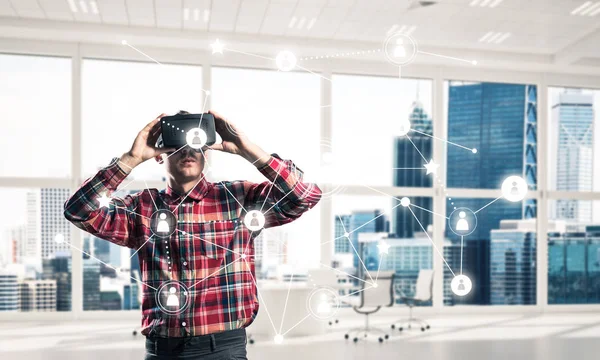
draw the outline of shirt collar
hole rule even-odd
[[[190,190],[187,196],[189,198],[199,201],[203,199],[210,189],[211,184],[207,181],[203,175],[202,179]],[[182,198],[186,196],[181,194],[180,194],[169,186],[166,187],[165,194],[174,198]]]

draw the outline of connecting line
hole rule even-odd
[[[225,265],[207,276],[189,287],[188,289],[190,289],[194,287],[207,279],[223,270],[229,266],[232,265],[242,259],[243,258],[239,257],[230,263]]]
[[[333,83],[332,80],[319,74],[305,68],[301,66],[296,64],[296,67],[319,77],[332,83]]]
[[[229,48],[223,48],[223,50],[241,54],[251,56],[268,60],[275,61],[275,58],[273,58],[262,56],[257,54],[249,53]]]
[[[118,272],[118,269],[109,264],[108,264],[88,253],[67,242],[65,242],[66,244],[75,249],[88,256],[109,267]],[[136,278],[129,276],[130,278],[143,285],[145,285],[150,288],[156,291],[158,290],[158,289],[147,284]]]
[[[386,213],[383,213],[377,216],[365,223],[356,228],[349,233],[351,233],[355,232],[361,228],[376,220],[378,218],[382,216],[386,215]],[[391,208],[391,210],[392,210],[402,205],[403,204],[398,204]]]
[[[152,195],[148,185],[146,181],[147,180],[144,180],[145,186],[146,184],[146,189],[149,193],[149,195],[151,198],[154,205],[156,211],[158,211],[158,207]]]
[[[428,161],[423,155],[416,145],[414,143],[411,138],[410,138],[407,133],[406,137],[411,143],[416,150],[420,155],[425,162],[426,163],[428,163]]]
[[[292,284],[294,273],[292,272],[289,283],[288,290],[285,303],[281,321],[279,332],[280,335],[281,333],[284,322],[284,320],[288,303],[289,296]]]
[[[250,241],[252,241],[253,232],[255,231],[251,230],[250,231],[250,235],[249,240],[244,249],[243,254],[246,254],[250,245]]]
[[[376,283],[378,279],[378,276],[380,272],[381,264],[383,258],[383,254],[380,254],[379,264],[378,267],[376,277],[374,283]]]
[[[263,215],[265,215],[279,203],[292,192],[295,190],[295,185],[294,188],[287,193],[281,198],[273,205],[266,211],[265,212]]]
[[[168,155],[167,156],[165,159],[171,158],[170,157],[178,152],[182,149],[186,147],[188,145],[184,145],[182,146],[175,151]]]
[[[460,273],[462,276],[463,270],[463,252],[464,236],[461,236],[461,246],[460,263]]]
[[[280,172],[283,167],[281,166],[278,170],[274,179],[271,183],[271,185],[263,203],[259,211],[262,211],[263,208],[268,199],[275,182],[280,173]]]
[[[457,276],[455,274],[436,245],[429,235],[429,234],[425,229],[410,207],[407,207],[423,231],[429,239],[431,242],[433,246],[448,268],[453,275],[453,276]]]
[[[473,149],[464,146],[450,141],[445,139],[434,136],[430,134],[419,131],[411,128],[410,131],[418,133],[422,135],[430,137],[435,139],[440,140],[452,145],[462,148],[466,150],[473,151]]]
[[[133,214],[150,220],[151,218],[137,213],[128,209],[124,207],[120,207],[115,205],[112,206],[117,209],[122,209]]]
[[[214,245],[215,247],[220,248],[224,250],[228,251],[239,256],[241,256],[241,254],[235,251],[217,244],[213,243],[198,236],[196,236],[190,233],[186,232],[182,230],[176,229],[177,232],[182,232],[185,236],[186,234],[192,237],[200,240],[208,244]]]
[[[374,281],[369,271],[363,261],[361,257],[362,256],[358,254],[358,252],[349,237],[347,239],[358,258],[364,269],[371,280],[371,282],[375,282]]]
[[[138,49],[134,46],[125,41],[123,41],[122,44],[128,46],[145,57],[159,65],[163,66],[165,65],[145,53]],[[201,91],[206,92],[206,90],[202,89],[200,89]]]
[[[493,200],[489,203],[485,205],[481,208],[473,213],[476,214],[480,211],[492,204],[503,197],[504,196],[501,196]]]
[[[335,268],[329,266],[322,263],[319,264],[321,265],[337,272],[350,277],[367,284],[372,285],[372,284],[365,280],[352,275]]]
[[[259,288],[256,280],[252,273],[251,269],[248,265],[248,264],[244,259],[244,262],[246,265],[251,276],[256,288],[258,296],[259,297],[261,302],[264,304],[265,310],[267,314],[272,326],[275,333],[277,333],[277,330],[275,326],[271,316],[268,310],[267,305],[259,290]]]
[[[439,57],[453,60],[465,62],[474,65],[475,65],[478,63],[474,60],[470,60],[454,57],[438,54],[426,52],[418,50],[417,52],[422,54],[427,55]]]
[[[357,294],[362,292],[373,288],[373,286],[369,287],[366,287],[362,289],[352,292],[346,295],[340,296],[339,299],[345,298],[346,297],[350,297]],[[371,285],[370,283],[369,285]]]
[[[436,213],[428,209],[415,205],[411,203],[409,206],[412,206],[422,210],[426,211],[430,213],[438,216],[443,217],[449,220],[450,218],[438,213]]]
[[[124,191],[125,189],[126,188],[137,179],[134,179],[136,178],[132,179],[125,185],[118,189],[116,190],[119,191]]]
[[[154,235],[151,236],[131,255],[130,259],[134,258],[132,257],[134,256],[140,251],[143,246],[144,248],[144,244],[145,246],[147,242],[151,240]]]
[[[296,324],[285,332],[285,333],[281,335],[284,336],[289,332],[299,325],[309,317],[312,316],[309,314],[307,315]]]
[[[189,195],[196,187],[203,179],[204,181],[204,179],[206,175],[204,173],[201,178],[199,180],[187,193],[181,201],[175,208],[173,211],[173,212],[177,210]]]

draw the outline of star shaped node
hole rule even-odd
[[[218,53],[223,54],[224,44],[219,41],[219,39],[215,39],[217,40],[210,45],[212,49],[212,54],[214,54]]]
[[[432,158],[429,163],[425,164],[424,166],[427,171],[426,170],[426,175],[433,174],[435,174],[440,165],[435,163]]]
[[[377,249],[378,248],[380,254],[388,254],[388,252],[390,247],[391,246],[386,243],[382,241],[377,245]]]
[[[111,198],[106,195],[106,193],[103,193],[102,196],[97,198],[98,203],[99,201],[99,208],[106,207],[108,208],[110,205]]]

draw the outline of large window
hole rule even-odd
[[[50,312],[71,310],[71,280],[72,270],[70,241],[71,237],[71,227],[63,215],[63,205],[70,195],[70,189],[52,188],[0,188],[0,196],[6,205],[0,208],[0,270],[0,311],[21,311],[25,312],[38,311]]]
[[[149,122],[162,113],[172,115],[181,110],[197,113],[202,112],[205,94],[202,90],[202,67],[181,65],[163,65],[144,63],[85,59],[82,66],[82,162],[83,176],[88,177],[96,173],[98,169],[108,165],[112,158],[120,156],[130,148],[138,132]],[[129,179],[160,180],[165,177],[164,167],[153,160],[149,160],[132,171]]]
[[[34,56],[0,55],[0,104],[2,104],[2,141],[0,141],[0,152],[3,154],[1,176],[30,177],[45,177],[66,178],[70,176],[71,152],[71,59]]]
[[[336,176],[334,180],[339,184],[420,187],[431,187],[431,178],[423,176],[425,169],[423,165],[431,160],[432,154],[433,128],[431,90],[431,81],[427,80],[361,76],[335,75],[332,80],[332,118],[333,138],[330,145],[335,156]],[[409,120],[411,130],[407,135],[403,126]]]
[[[317,75],[302,73],[286,73],[271,71],[228,68],[212,68],[212,108],[230,120],[246,137],[269,153],[276,153],[282,158],[291,160],[304,172],[306,181],[316,181],[319,166],[320,136],[320,79]],[[255,246],[260,262],[257,269],[262,277],[281,277],[282,272],[299,271],[318,266],[320,251],[319,212],[321,207],[317,206],[293,223],[277,228],[264,230]],[[245,179],[258,182],[267,181],[253,165],[238,156],[214,151],[210,151],[208,156],[212,168],[207,177],[213,181]]]
[[[445,269],[444,301],[446,305],[462,304],[479,305],[536,305],[536,231],[537,203],[535,198],[526,198],[521,201],[511,202],[504,198],[501,189],[504,180],[511,176],[518,176],[524,180],[524,187],[531,191],[537,189],[537,88],[531,85],[496,83],[478,83],[447,80],[445,97],[447,118],[446,173],[448,188],[489,189],[489,195],[484,194],[479,198],[460,198],[446,197],[446,212],[445,237],[449,242],[445,247],[451,249],[452,270]],[[453,275],[467,275],[472,283],[472,290],[465,296],[455,296],[450,286]]]

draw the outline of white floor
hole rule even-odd
[[[600,314],[581,313],[577,314],[455,316],[430,319],[431,329],[423,333],[417,329],[407,332],[389,331],[391,338],[386,342],[380,345],[375,338],[357,344],[343,339],[346,328],[361,325],[361,319],[355,316],[344,315],[339,324],[325,336],[285,339],[283,344],[277,345],[270,339],[256,338],[256,343],[249,346],[249,359],[278,359],[292,360],[301,359],[436,359],[487,360],[504,359],[517,360],[600,359]],[[0,360],[25,359],[30,360],[45,359],[55,360],[72,359],[143,359],[143,336],[132,336],[132,329],[137,325],[130,322],[81,321],[64,323],[42,322],[4,322],[0,324]],[[381,316],[375,316],[372,323],[387,331],[391,319]]]

